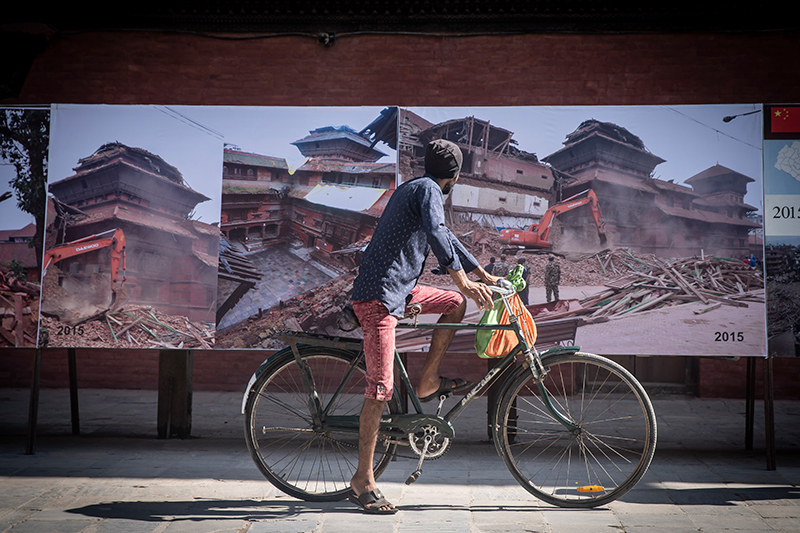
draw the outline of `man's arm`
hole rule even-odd
[[[487,310],[492,309],[494,304],[492,300],[491,292],[485,284],[469,280],[464,270],[455,270],[448,268],[448,272],[455,283],[459,291],[466,296],[474,301],[478,305],[479,309]],[[480,267],[478,267],[475,272],[485,283],[489,283],[486,279],[492,278]],[[485,279],[476,271],[479,270],[487,278]]]
[[[471,273],[475,274],[481,281],[488,285],[497,285],[497,281],[502,277],[495,276],[485,271],[486,270],[478,265]]]

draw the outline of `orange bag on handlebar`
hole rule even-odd
[[[485,349],[477,351],[482,358],[503,357],[512,351],[518,345],[518,340],[514,331],[510,330],[496,330],[491,332],[491,336]],[[529,347],[533,346],[535,342],[537,334],[536,326],[532,316],[520,300],[519,296],[515,293],[509,299],[511,310],[517,318],[522,328],[524,336]],[[502,300],[498,298],[496,305],[504,308],[500,316],[498,324],[509,324],[509,310],[502,305]],[[491,313],[491,310],[485,313]]]

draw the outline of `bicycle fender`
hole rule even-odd
[[[581,347],[579,346],[558,346],[545,351],[540,355],[542,359],[554,355],[568,353],[576,353],[580,351]]]
[[[241,414],[245,415],[245,410],[251,391],[256,380],[264,371],[269,365],[273,361],[280,357],[284,356],[286,352],[291,353],[291,348],[287,347],[277,352],[263,362],[261,364],[251,377],[245,389],[241,407]]]

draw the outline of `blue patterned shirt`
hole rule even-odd
[[[385,305],[390,313],[398,318],[403,316],[408,297],[423,272],[426,258],[432,250],[442,269],[463,270],[470,272],[478,266],[475,259],[445,225],[442,191],[435,179],[427,174],[399,185],[390,199],[378,223],[370,243],[362,257],[358,275],[354,281],[352,301],[363,301],[378,300]]]

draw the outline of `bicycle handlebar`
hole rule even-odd
[[[494,286],[488,286],[491,291],[499,294],[506,297],[513,295],[516,292],[512,284],[507,279],[501,279],[497,281],[498,285]]]

